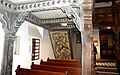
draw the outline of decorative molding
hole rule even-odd
[[[45,23],[41,23],[41,19],[40,19],[37,17],[31,14],[29,14],[26,18],[26,20],[36,25],[44,28],[48,30],[49,30],[51,26],[50,25],[46,23],[45,25]]]
[[[56,25],[51,27],[51,30],[64,29],[71,29],[76,28],[74,24],[69,24],[66,26],[58,26]]]
[[[29,15],[27,15],[29,16],[25,18],[29,21],[30,20],[31,20],[38,23],[39,24],[44,24],[51,23],[55,23],[68,22],[72,22],[73,20],[73,18],[70,19],[66,17],[62,18],[58,18],[50,19],[41,19],[31,14]]]
[[[63,18],[49,19],[41,19],[31,14],[29,14],[26,18],[26,20],[38,26],[42,27],[46,29],[51,29],[49,28],[55,29],[53,28],[58,28],[58,26],[51,26],[50,23],[56,23],[69,22],[73,22],[73,18],[69,19],[70,18]],[[68,28],[70,28],[71,26],[69,24]],[[60,26],[59,25],[59,27],[60,27]],[[72,27],[72,28],[73,28],[74,27]]]
[[[11,31],[9,32],[15,35],[18,29],[25,20],[25,19],[28,15],[30,12],[22,12],[18,14],[18,17],[17,15],[14,21],[12,24],[12,26],[13,26]]]
[[[14,12],[15,10],[14,9],[15,5],[14,4],[4,0],[5,1],[1,0],[3,1],[0,1],[0,4],[1,8],[0,9],[3,9],[10,12]]]
[[[73,18],[73,22],[74,22],[79,31],[83,31],[84,29],[84,22],[83,15],[84,17],[82,7],[81,5],[79,11],[80,9],[80,13],[78,14],[69,6],[63,6],[65,7],[61,7],[61,10],[65,13],[67,13],[65,14],[69,17],[67,18]],[[79,15],[80,15],[80,16],[79,17]]]
[[[50,0],[48,1],[41,1],[33,3],[22,4],[16,5],[14,9],[18,12],[20,11],[20,12],[24,11],[22,12],[26,11],[39,10],[47,10],[53,8],[51,9],[56,8],[58,8],[62,6],[68,6],[72,4],[73,2],[73,0]]]

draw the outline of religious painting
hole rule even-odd
[[[71,59],[71,53],[69,41],[68,35],[68,31],[64,31],[62,30],[60,31],[51,31],[50,33],[51,41],[53,49],[54,54],[56,59]]]

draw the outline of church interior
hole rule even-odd
[[[0,75],[119,75],[120,73],[120,0],[0,0],[0,43],[0,64],[1,62],[0,69]],[[96,48],[96,53],[95,51]]]

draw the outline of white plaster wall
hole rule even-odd
[[[94,29],[93,32],[93,41],[96,40],[98,41],[98,46],[96,46],[97,50],[97,52],[96,59],[100,59],[100,44],[99,33],[99,29]]]
[[[41,59],[46,60],[47,60],[48,56],[50,58],[55,58],[53,52],[51,43],[49,35],[49,31],[40,27],[36,26],[32,24],[29,24],[29,38],[31,39],[28,39],[32,41],[32,38],[40,39],[40,60],[37,60],[33,62],[36,63],[40,63],[40,61]],[[31,49],[32,50],[32,44],[30,41],[29,45],[30,44],[29,46]],[[33,51],[31,51],[31,52],[32,52]]]
[[[21,65],[21,67],[26,68],[30,68],[32,60],[31,62],[32,45],[32,38],[39,38],[40,40],[40,59],[38,60],[32,61],[34,62],[37,64],[39,64],[41,59],[46,60],[48,57],[53,58],[54,58],[54,57],[51,44],[50,41],[49,35],[47,30],[37,27],[34,25],[26,21],[21,25],[21,26],[16,35],[16,36],[20,36],[20,47],[19,54],[17,55],[14,54],[13,59],[13,74],[11,75],[15,75],[15,71],[18,65]],[[43,35],[42,33],[43,31]]]
[[[2,23],[0,21],[0,65],[2,61],[3,50],[4,40],[4,32],[2,27]],[[1,64],[0,66],[0,72],[1,70]]]
[[[29,24],[26,20],[21,26],[16,34],[16,36],[20,36],[20,45],[19,54],[15,55],[14,53],[13,58],[13,70],[12,75],[15,75],[15,70],[16,70],[18,65],[21,65],[21,67],[26,68],[30,68],[31,62],[31,54],[29,50],[29,41],[28,28],[28,24]]]
[[[45,58],[49,58],[47,57],[51,58],[55,58],[54,55],[52,48],[51,42],[50,39],[48,30],[44,29],[43,32],[43,39],[41,39],[41,53],[40,58],[44,60],[48,60]]]

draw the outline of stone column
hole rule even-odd
[[[82,75],[93,75],[94,73],[94,68],[93,70],[94,65],[94,61],[93,63],[94,60],[93,61],[94,58],[93,54],[94,56],[93,51],[92,38],[91,34],[93,34],[89,31],[81,31],[82,45]]]
[[[87,12],[83,14],[83,11],[82,4],[78,4],[78,8],[81,10],[79,12],[80,16],[74,11],[72,7],[66,7],[68,6],[64,7],[61,8],[63,12],[65,12],[68,17],[71,18],[73,17],[73,22],[74,22],[76,27],[81,33],[82,39],[81,37],[82,41],[82,59],[81,63],[82,61],[82,66],[81,70],[82,74],[80,75],[93,75],[94,73],[94,66],[93,68],[94,64],[94,59],[93,61],[94,57],[93,55],[95,55],[91,53],[93,53],[93,47],[92,43],[93,44],[92,42],[93,38],[91,37],[94,37],[90,35],[92,35],[92,30],[93,30],[92,26],[92,22],[91,11],[87,11]],[[86,14],[86,13],[91,14],[89,15]],[[86,17],[87,16],[87,19]]]
[[[3,53],[2,66],[1,71],[1,75],[12,75],[12,69],[13,55],[13,50],[14,44],[15,36],[8,33],[9,34],[5,34],[4,47],[3,51],[4,49]]]
[[[28,12],[15,13],[7,12],[9,11],[0,10],[0,21],[1,21],[3,25],[2,26],[5,33],[4,44],[3,55],[1,67],[1,74],[0,75],[12,75],[12,69],[13,55],[13,49],[14,45],[15,35],[21,25],[25,20],[25,18],[28,14]]]

